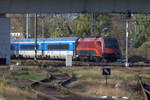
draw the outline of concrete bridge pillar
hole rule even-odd
[[[6,14],[0,14],[0,64],[10,64],[10,19],[6,18]]]

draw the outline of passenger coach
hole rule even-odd
[[[75,49],[76,42],[78,38],[79,37],[66,37],[62,38],[38,38],[37,43],[37,54],[38,58],[46,58],[61,59],[65,59],[67,55],[70,55],[75,56],[76,48]],[[11,40],[11,56],[14,57],[32,58],[33,58],[35,54],[35,39],[17,39],[15,40]]]
[[[76,50],[75,46],[76,44],[76,39],[77,41],[78,37],[65,37],[63,38],[49,38],[44,41],[44,56],[49,57],[47,58],[61,59],[65,59],[67,55],[72,55],[74,58]]]

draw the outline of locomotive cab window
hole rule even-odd
[[[69,45],[67,44],[55,44],[53,45],[51,44],[46,47],[49,49],[57,50],[62,49],[69,49]]]
[[[104,40],[105,44],[105,48],[118,48],[119,47],[118,44],[117,40],[113,38],[105,38]]]
[[[98,41],[97,43],[100,47],[101,46],[101,42]]]
[[[35,46],[36,45],[21,45],[21,49],[24,50],[34,50]],[[38,49],[38,44],[37,47]]]

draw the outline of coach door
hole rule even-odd
[[[99,41],[96,43],[100,46],[98,48],[99,54],[97,55],[101,55],[102,53],[102,48],[103,50],[101,42]]]

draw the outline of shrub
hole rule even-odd
[[[3,77],[0,83],[0,94],[3,94],[4,88],[5,88],[7,84],[7,80]]]

